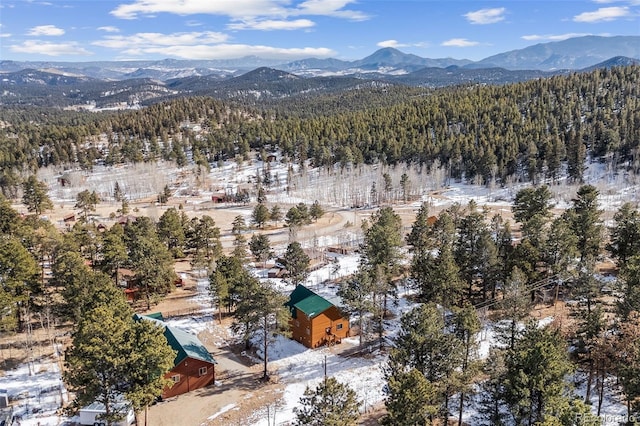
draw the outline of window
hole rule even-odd
[[[182,377],[178,374],[171,376],[171,380],[175,383],[178,383]]]
[[[343,324],[341,323],[340,323],[336,325],[336,330],[341,330],[343,328]]]
[[[200,367],[199,370],[199,376],[203,376],[207,374],[208,367],[207,369],[206,365],[205,367]]]
[[[310,330],[307,326],[306,330],[306,334],[309,335],[310,334]]]

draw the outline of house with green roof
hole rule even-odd
[[[165,378],[171,380],[172,384],[163,390],[162,397],[164,399],[183,394],[213,384],[215,380],[215,366],[216,362],[209,351],[196,335],[166,324],[161,312],[147,315],[134,315],[135,320],[143,319],[153,321],[164,327],[164,335],[168,343],[175,352],[174,366],[169,372],[165,374]]]
[[[337,302],[328,300],[302,285],[298,285],[290,295],[289,299],[285,304],[291,311],[291,324],[292,338],[310,348],[316,348],[320,346],[340,343],[342,339],[350,335],[349,319],[340,309]]]

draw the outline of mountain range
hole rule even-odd
[[[503,84],[596,67],[605,67],[640,63],[640,36],[625,36],[609,37],[587,36],[549,43],[543,43],[489,57],[477,62],[449,58],[431,59],[405,53],[393,48],[383,48],[364,58],[352,61],[312,58],[283,64],[255,57],[227,60],[205,61],[167,59],[159,61],[87,62],[32,62],[0,61],[0,104],[32,104],[50,106],[61,106],[93,104],[102,108],[120,104],[139,105],[181,95],[208,95],[223,98],[281,98],[306,93],[328,93],[358,87],[364,84],[397,84],[415,86],[438,87],[457,84]]]

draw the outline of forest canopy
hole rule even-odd
[[[196,165],[207,166],[221,160],[248,155],[251,150],[280,150],[287,158],[300,162],[310,160],[314,166],[412,163],[428,167],[444,167],[452,178],[486,183],[490,182],[555,180],[564,175],[580,183],[586,160],[602,161],[615,168],[622,166],[635,173],[638,169],[637,150],[640,143],[639,66],[625,66],[559,76],[500,86],[472,85],[451,87],[435,90],[388,86],[347,91],[339,94],[271,101],[258,107],[201,97],[185,98],[159,103],[138,111],[87,113],[37,108],[28,109],[0,108],[0,187],[5,195],[14,198],[25,173],[47,166],[78,166],[89,169],[95,164],[150,162],[163,159],[186,165],[191,159]]]

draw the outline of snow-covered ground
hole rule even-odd
[[[327,373],[350,385],[363,403],[362,410],[382,401],[384,355],[375,352],[365,356],[345,358],[327,348],[310,350],[288,339],[278,339],[270,350],[270,369],[276,369],[285,387],[281,403],[276,410],[279,425],[294,418],[293,410],[306,386],[315,386],[323,377],[326,356]],[[110,196],[116,181],[135,199],[157,194],[166,184],[181,182],[174,195],[194,204],[208,202],[212,193],[221,190],[235,191],[240,185],[249,185],[266,165],[257,160],[240,166],[230,162],[213,168],[207,177],[210,186],[196,195],[180,195],[190,189],[192,183],[187,179],[179,180],[180,170],[153,166],[153,171],[145,169],[133,171],[126,167],[97,169],[91,176],[79,171],[69,172],[73,180],[73,186],[63,188],[58,185],[53,170],[41,173],[52,189],[50,195],[55,205],[75,202],[75,195],[86,188]],[[317,199],[323,204],[348,209],[355,201],[368,202],[370,182],[380,179],[381,171],[372,166],[357,172],[332,175],[325,171],[308,169],[304,176],[295,175],[288,187],[289,164],[274,162],[269,166],[278,183],[273,186],[267,196],[269,202],[292,204],[299,202],[310,203]],[[40,360],[32,365],[31,374],[26,363],[0,375],[0,389],[7,389],[10,397],[18,402],[14,409],[22,418],[21,425],[60,425],[69,419],[56,415],[56,410],[67,397],[56,361]],[[445,188],[441,176],[422,176],[410,170],[413,191],[421,197],[412,206],[417,208],[422,200],[437,206],[445,206],[455,202],[465,205],[472,199],[480,206],[487,205],[508,210],[514,196],[522,186],[512,185],[503,187],[471,185],[449,182]],[[600,164],[590,164],[584,178],[600,190],[600,206],[610,216],[624,201],[637,201],[639,185],[620,176],[607,173]],[[326,298],[334,296],[336,288],[327,281],[353,273],[359,264],[357,255],[334,256],[326,266],[310,274],[306,285]],[[211,326],[213,313],[207,293],[208,280],[204,277],[197,280],[198,294],[195,298],[202,307],[204,315],[190,318],[168,320],[171,325],[196,333]],[[558,208],[568,207],[579,185],[555,185],[550,187]],[[495,343],[492,324],[487,324],[479,336],[481,357],[487,357],[490,346]],[[605,413],[615,415],[627,413],[614,391],[610,391],[605,402]],[[397,318],[413,307],[401,296],[395,309]],[[254,425],[265,425],[265,413],[259,412],[254,414]],[[274,280],[284,293],[293,287],[281,280]],[[389,338],[396,334],[398,321],[392,321],[388,332]],[[324,246],[335,243],[329,237],[321,237],[317,245]],[[465,414],[465,418],[473,419],[475,410],[472,403]],[[357,345],[357,339],[346,339],[344,345]],[[580,394],[584,381],[578,381],[576,393]],[[430,192],[438,189],[438,197]],[[292,170],[297,173],[297,166],[292,165]],[[223,413],[211,413],[212,418]],[[148,174],[147,180],[138,178]],[[246,215],[246,209],[238,211]]]

